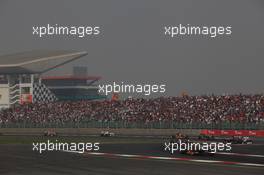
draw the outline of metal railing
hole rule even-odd
[[[0,128],[131,128],[154,129],[225,129],[240,130],[244,129],[255,130],[264,130],[264,122],[262,123],[250,123],[230,122],[214,123],[210,124],[202,123],[195,123],[173,122],[151,122],[147,123],[141,122],[137,122],[115,121],[106,121],[108,122],[102,121],[93,121],[71,122],[61,122],[39,123],[35,123],[24,121],[25,122],[15,123],[0,123]]]

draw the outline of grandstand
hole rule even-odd
[[[60,76],[43,76],[41,77],[42,83],[50,89],[52,93],[54,93],[58,100],[60,101],[69,100],[73,101],[80,100],[87,100],[102,99],[106,98],[106,96],[100,95],[98,91],[98,87],[97,82],[102,78],[98,76],[88,76],[88,70],[87,66],[74,66],[73,69],[72,74],[68,75]]]
[[[56,96],[46,85],[42,83],[41,75],[46,72],[56,68],[86,55],[87,55],[87,52],[63,51],[43,51],[31,51],[20,53],[2,56],[0,58],[0,108],[8,108],[13,105],[26,103],[45,102],[53,101],[58,100]]]
[[[259,129],[264,129],[264,95],[241,95],[209,96],[195,96],[173,97],[164,97],[149,99],[133,98],[122,100],[92,100],[60,101],[45,103],[36,103],[17,106],[0,112],[0,127],[26,127],[30,128],[34,127],[41,128],[49,127],[90,128],[141,128],[174,129]]]
[[[98,94],[98,90],[95,84],[101,78],[94,76],[87,76],[87,67],[74,67],[72,75],[57,76],[43,76],[47,71],[51,70],[84,56],[88,53],[84,52],[62,51],[34,51],[4,56],[0,57],[0,108],[10,108],[0,111],[0,127],[88,127],[93,128],[97,127],[114,128],[168,128],[173,129],[177,128],[190,129],[263,129],[264,125],[264,98],[263,94],[251,94],[223,95],[189,96],[186,94],[179,97],[163,97],[147,99],[137,98],[139,99],[130,98],[122,100],[103,100],[89,101],[92,99],[98,99],[105,98]]]

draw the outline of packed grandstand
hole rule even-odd
[[[126,123],[128,126],[134,123],[141,123],[140,127],[148,126],[154,123],[166,123],[170,124],[185,123],[189,124],[196,123],[207,126],[232,123],[245,124],[259,125],[263,126],[264,122],[264,95],[228,95],[216,96],[214,95],[198,96],[164,97],[148,99],[137,98],[139,99],[130,98],[123,100],[110,100],[90,101],[86,100],[80,101],[63,101],[47,103],[37,103],[20,105],[0,111],[0,125],[3,127],[10,125],[21,124],[31,124],[31,126],[49,126],[49,124],[57,124],[53,127],[65,126],[70,123],[87,124],[94,122],[101,123]],[[166,127],[177,127],[170,125],[166,125]],[[84,127],[89,125],[80,125]]]

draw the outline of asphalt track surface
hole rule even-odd
[[[112,154],[101,155],[81,154],[73,152],[45,152],[41,154],[37,152],[32,151],[32,146],[27,144],[19,145],[10,145],[6,144],[0,145],[0,174],[50,174],[54,175],[61,174],[86,174],[103,175],[107,174],[120,175],[156,174],[203,175],[248,175],[263,174],[264,170],[264,167],[243,165],[223,164],[217,163],[195,162],[186,161],[183,159],[208,160],[217,160],[229,162],[251,163],[264,165],[264,156],[258,157],[251,157],[244,154],[264,155],[264,144],[260,143],[253,145],[241,145],[233,146],[233,152],[242,154],[240,155],[217,155],[209,157],[210,156],[192,156],[177,154],[172,155],[162,150],[164,144],[160,143],[126,143],[118,144],[101,144],[99,152],[108,153]],[[182,158],[182,160],[149,159],[149,158],[113,156],[115,154],[138,155],[147,156],[170,157]]]

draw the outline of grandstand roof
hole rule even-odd
[[[99,80],[102,78],[99,76],[77,76],[71,75],[67,75],[65,76],[46,76],[42,77],[42,80]]]
[[[67,63],[79,58],[85,55],[87,55],[87,52],[79,52],[73,51],[59,50],[53,51],[43,50],[40,50],[36,51],[30,51],[26,52],[0,56],[0,74],[23,74],[42,73],[50,70]]]

